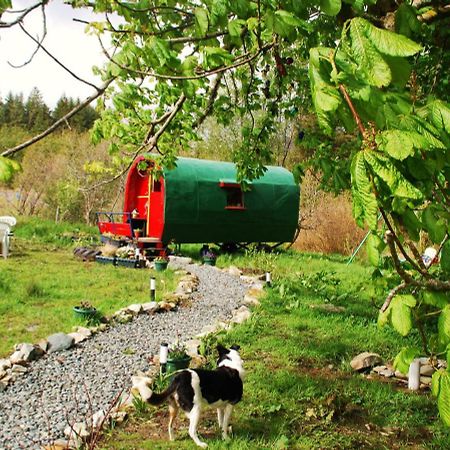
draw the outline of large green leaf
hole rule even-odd
[[[446,348],[450,341],[450,305],[447,305],[442,311],[439,316],[438,323],[438,335],[439,343],[442,348]]]
[[[395,29],[397,33],[410,37],[414,33],[420,32],[421,27],[421,23],[419,22],[415,8],[405,2],[400,5],[395,13]]]
[[[401,373],[406,374],[408,373],[411,362],[421,353],[421,349],[418,347],[408,347],[402,349],[400,353],[396,356],[394,360],[393,367],[401,372]]]
[[[380,260],[380,255],[382,251],[385,247],[384,241],[375,233],[371,233],[368,238],[366,244],[366,248],[367,256],[369,261],[373,266],[378,267]]]
[[[361,18],[356,18],[352,20],[361,22],[361,28],[365,30],[367,36],[379,52],[392,56],[403,57],[411,56],[419,52],[422,48],[420,45],[406,37],[390,31],[382,29],[376,27],[366,20]]]
[[[438,407],[440,415],[442,420],[446,426],[450,426],[450,372],[446,370],[442,372],[439,381],[439,392],[437,397],[438,399]]]
[[[446,133],[450,134],[450,106],[448,103],[438,100],[436,100],[429,105],[431,114],[431,118],[434,125],[438,128],[446,131]]]
[[[403,131],[399,130],[389,130],[383,131],[377,137],[377,141],[378,145],[392,157],[399,160],[403,160],[409,156],[414,155],[414,138],[410,132]]]
[[[360,151],[353,158],[351,166],[351,176],[353,200],[353,213],[355,218],[360,225],[365,221],[371,230],[377,230],[377,219],[378,205],[372,188],[372,184],[368,174],[365,162],[365,151]]]
[[[411,309],[416,306],[416,299],[411,295],[396,295],[389,306],[391,310],[391,321],[393,328],[403,336],[407,336],[411,330],[413,322],[412,317],[412,313]]]
[[[341,0],[320,0],[320,9],[326,14],[332,16],[334,16],[338,14],[341,8],[342,4],[341,5]]]
[[[209,25],[208,11],[206,9],[198,7],[194,9],[196,27],[197,29],[197,33],[201,36],[205,35],[207,33]]]
[[[374,175],[379,177],[387,184],[393,195],[404,198],[414,200],[419,200],[423,198],[422,193],[409,182],[399,171],[388,157],[379,153],[373,152],[366,152],[365,158],[368,164],[372,167]]]
[[[450,274],[450,240],[447,240],[443,246],[441,252],[440,266],[444,273],[449,274]]]
[[[368,28],[369,22],[363,19],[355,18],[350,23],[351,46],[354,59],[359,63],[359,69],[366,75],[368,83],[379,87],[387,86],[392,81],[391,72],[389,66],[377,50],[368,37]]]
[[[426,291],[422,293],[422,298],[424,302],[425,303],[429,305],[434,306],[440,309],[441,309],[445,308],[449,303],[450,305],[450,293],[446,293],[433,291]]]

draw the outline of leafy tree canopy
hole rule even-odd
[[[87,24],[87,29],[101,38],[108,33],[114,48],[105,48],[110,63],[97,69],[105,83],[97,89],[101,119],[95,123],[93,141],[110,140],[110,153],[127,156],[149,151],[162,154],[163,165],[174,164],[177,153],[197,137],[197,130],[207,115],[213,114],[225,126],[238,116],[242,124],[240,145],[232,149],[242,179],[259,176],[271,158],[270,138],[276,129],[276,119],[293,119],[304,106],[304,84],[309,81],[312,106],[325,133],[330,135],[342,128],[358,136],[360,146],[345,156],[349,161],[354,215],[357,222],[371,230],[368,248],[369,258],[377,267],[375,274],[384,274],[384,248],[388,246],[399,277],[395,285],[385,284],[390,291],[380,317],[380,324],[389,323],[404,336],[417,326],[423,339],[423,352],[433,358],[450,353],[449,291],[450,243],[448,239],[450,216],[450,114],[448,80],[449,42],[449,6],[443,1],[416,0],[403,2],[367,0],[155,0],[124,1],[116,0],[71,0],[73,6],[105,13],[106,21]],[[450,423],[448,372],[435,377],[434,385],[441,414],[446,423]],[[440,257],[440,264],[429,265],[417,244],[421,236],[434,246]],[[424,322],[434,316],[440,317],[433,336],[426,340]],[[16,148],[4,151],[0,164],[11,172],[10,156],[17,152]],[[334,155],[325,151],[320,154],[323,168],[332,165]],[[400,359],[404,364],[416,354],[405,350]],[[11,0],[0,0],[0,12],[11,7]]]

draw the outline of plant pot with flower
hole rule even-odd
[[[86,301],[82,301],[79,305],[73,307],[73,311],[76,317],[80,317],[84,319],[91,319],[97,315],[97,310],[90,302]]]
[[[206,265],[215,266],[216,262],[216,257],[215,253],[210,250],[207,250],[203,255],[203,263]]]
[[[166,369],[166,373],[171,373],[175,372],[179,370],[186,369],[188,368],[191,360],[191,357],[187,354],[187,350],[185,345],[177,341],[176,343],[172,345],[169,349],[167,360]]]
[[[155,271],[163,271],[167,269],[168,264],[169,260],[167,257],[164,256],[160,256],[154,259],[154,261]]]

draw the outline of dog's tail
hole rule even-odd
[[[160,393],[152,392],[151,396],[146,399],[146,402],[151,404],[152,405],[159,405],[161,404],[170,396],[176,391],[178,384],[177,380],[175,377],[167,389]]]

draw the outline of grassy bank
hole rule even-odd
[[[262,305],[248,322],[236,328],[221,338],[225,344],[240,343],[247,372],[243,400],[236,408],[232,419],[234,435],[226,444],[220,439],[214,412],[206,413],[199,432],[207,441],[211,449],[393,449],[435,449],[450,448],[450,434],[437,417],[436,403],[429,392],[411,393],[402,386],[385,378],[369,379],[351,371],[349,361],[361,351],[376,351],[388,362],[407,342],[388,328],[380,330],[376,326],[377,305],[383,302],[370,287],[370,270],[360,265],[347,266],[343,258],[289,253],[278,257],[256,254],[251,257],[219,257],[218,265],[233,264],[253,272],[258,266],[272,269],[275,280]],[[180,417],[178,421],[177,440],[169,443],[167,435],[168,412],[166,407],[150,408],[145,413],[135,414],[126,424],[108,432],[101,448],[122,450],[143,449],[197,449],[187,433],[187,420]],[[330,304],[343,307],[335,313],[321,308]],[[408,340],[416,342],[419,336],[413,334]]]
[[[157,300],[164,294],[174,290],[175,282],[173,272],[167,271],[162,273],[145,270],[137,270],[83,261],[74,257],[72,251],[75,246],[93,242],[98,239],[96,230],[88,227],[70,225],[66,224],[56,225],[51,222],[42,222],[28,221],[17,225],[10,258],[0,261],[0,357],[10,354],[13,350],[13,345],[20,342],[37,342],[50,334],[61,331],[68,332],[76,325],[85,324],[82,320],[73,316],[72,307],[83,301],[88,301],[104,315],[108,315],[126,305],[149,301],[149,281],[150,273],[157,278]]]

